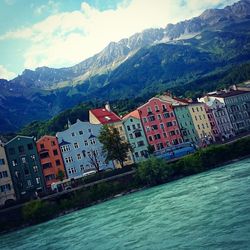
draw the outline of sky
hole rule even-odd
[[[199,15],[205,10],[209,8],[220,8],[238,1],[239,0],[85,0],[0,0],[0,78],[11,79],[22,73],[24,69],[34,69],[38,67],[45,66],[58,68],[63,67],[70,67],[99,52],[112,41],[116,42],[123,38],[128,37],[147,28],[155,28],[164,27],[169,23],[176,23]]]

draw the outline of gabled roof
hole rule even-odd
[[[224,91],[216,93],[212,93],[210,94],[209,92],[208,96],[216,97],[221,98],[225,98],[238,95],[250,93],[250,91],[236,90],[232,90],[227,92]]]
[[[135,110],[131,112],[126,115],[122,118],[124,120],[130,118],[128,117],[133,117],[139,119],[140,119],[139,111],[137,110]]]
[[[6,145],[7,145],[13,141],[14,141],[19,138],[30,139],[34,140],[34,137],[32,136],[26,136],[18,135],[12,139],[5,144]]]
[[[62,142],[58,145],[62,146],[72,144],[66,141],[62,140]]]
[[[88,139],[95,138],[96,138],[96,136],[92,134],[91,134]]]
[[[93,109],[89,111],[98,119],[101,124],[108,124],[117,122],[121,121],[121,118],[113,112],[111,111],[106,110],[108,109],[103,108],[99,108],[97,109]]]
[[[56,139],[58,139],[54,136],[49,135],[46,135],[42,136],[38,141],[37,139],[36,143],[40,143],[39,142],[44,140],[45,138]]]

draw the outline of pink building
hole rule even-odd
[[[155,97],[153,97],[146,103],[138,108],[137,109],[139,112],[143,127],[149,144],[154,146],[155,150],[159,150],[165,148],[169,146],[178,144],[183,142],[179,127],[171,104],[168,102]]]

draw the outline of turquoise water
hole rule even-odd
[[[103,250],[120,249],[148,249],[152,250],[161,249],[250,249],[250,158],[224,167],[164,185],[122,197],[85,209],[78,211],[43,224],[31,227],[12,233],[0,237],[0,249],[83,249],[99,249]]]

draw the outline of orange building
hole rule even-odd
[[[55,136],[51,136],[45,135],[36,142],[37,149],[39,156],[46,184],[47,189],[50,189],[53,182],[57,182],[61,179],[66,179],[67,175],[65,169],[64,164],[59,146],[57,138]]]

